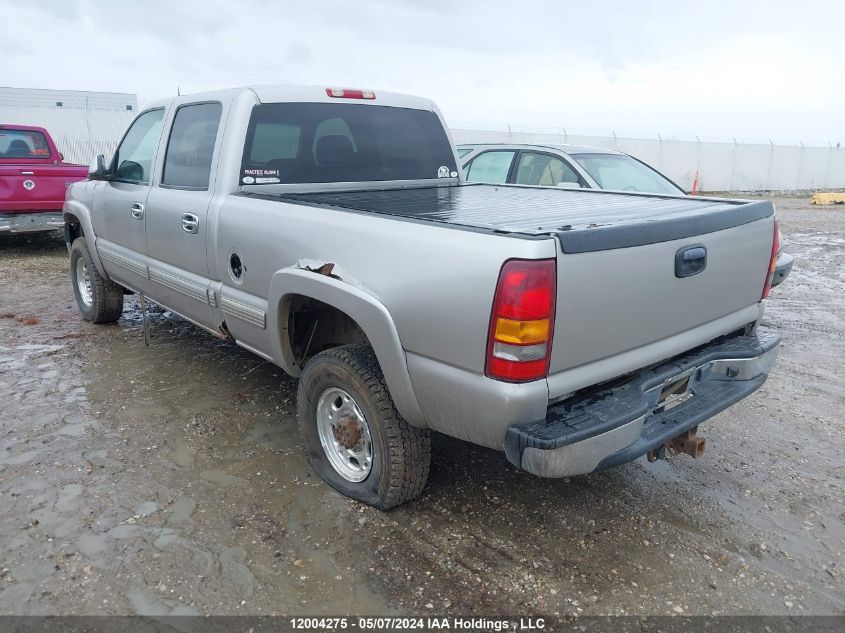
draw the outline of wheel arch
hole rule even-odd
[[[278,271],[272,278],[268,299],[268,329],[271,334],[272,355],[285,371],[296,377],[302,372],[290,342],[291,309],[299,298],[305,298],[322,303],[338,311],[349,319],[359,328],[374,351],[397,409],[404,419],[415,426],[427,427],[411,383],[405,355],[396,327],[388,310],[378,299],[358,286],[330,276],[298,268],[289,268]]]
[[[69,252],[74,240],[79,237],[85,237],[91,257],[100,274],[107,278],[107,274],[101,263],[96,247],[96,239],[88,209],[80,203],[71,200],[65,202],[63,206],[64,232],[64,238]]]

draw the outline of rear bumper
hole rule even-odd
[[[772,283],[772,287],[776,286],[783,282],[790,273],[793,266],[794,260],[793,256],[786,253],[781,253],[777,260],[776,268],[773,275]]]
[[[6,214],[0,213],[0,234],[9,233],[18,233],[48,231],[62,229],[64,225],[63,216],[61,212],[35,212],[31,213],[20,213]]]
[[[763,384],[776,360],[780,338],[777,334],[760,332],[710,344],[645,371],[623,385],[565,401],[548,409],[546,419],[526,425],[512,425],[507,431],[505,452],[511,462],[524,470],[543,477],[563,477],[594,472],[636,459],[704,421],[751,394]],[[671,409],[665,410],[660,401],[663,388],[689,376],[689,381],[684,394]]]

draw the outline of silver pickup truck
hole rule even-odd
[[[560,477],[595,472],[645,455],[660,456],[669,446],[697,456],[703,446],[697,425],[758,389],[775,361],[779,337],[757,329],[774,270],[777,229],[772,204],[675,196],[465,183],[442,115],[430,100],[398,94],[333,88],[280,86],[243,88],[175,98],[148,107],[130,126],[109,164],[99,156],[87,180],[70,186],[63,212],[74,293],[85,321],[114,322],[121,316],[124,294],[135,292],[273,363],[299,379],[297,416],[310,465],[325,482],[344,494],[384,510],[413,498],[423,490],[429,470],[431,430],[503,451],[514,465],[539,476]]]

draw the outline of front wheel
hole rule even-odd
[[[70,267],[71,279],[77,304],[84,320],[95,323],[109,323],[117,321],[121,316],[123,309],[123,288],[100,274],[93,261],[84,238],[80,237],[73,241],[70,253]]]
[[[297,401],[297,416],[309,464],[322,480],[342,494],[383,510],[396,506],[418,496],[424,488],[428,476],[431,448],[429,431],[408,424],[399,415],[390,396],[375,355],[369,346],[354,344],[331,349],[316,355],[307,363],[300,380]]]

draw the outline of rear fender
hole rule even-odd
[[[318,300],[343,312],[355,321],[367,337],[377,357],[391,395],[399,412],[406,421],[417,426],[426,425],[411,384],[405,355],[394,322],[386,307],[372,295],[358,286],[332,277],[296,267],[280,270],[272,276],[268,299],[268,329],[271,334],[271,355],[284,370],[294,376],[298,376],[301,371],[292,355],[288,337],[288,313],[290,301],[294,296],[299,295]]]

